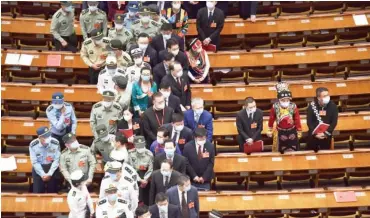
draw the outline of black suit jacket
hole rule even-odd
[[[166,69],[163,62],[159,62],[153,69],[153,78],[157,85],[159,87],[161,83],[162,79],[165,75],[167,75]],[[169,71],[168,69],[168,73],[170,73]]]
[[[174,78],[171,74],[166,75],[166,76],[161,80],[166,81],[171,85],[171,90],[172,94],[180,98],[181,103],[184,107],[186,106],[190,106],[191,104],[191,92],[189,80],[187,74],[184,72],[183,76],[180,78],[181,82],[181,87],[180,85]]]
[[[177,185],[178,178],[179,178],[181,174],[178,172],[174,170],[172,172],[170,178],[169,183],[167,187],[164,186],[163,177],[163,176],[160,171],[161,170],[157,170],[153,172],[152,175],[150,186],[149,201],[149,205],[151,205],[155,203],[155,195],[161,192],[165,193],[170,187]]]
[[[152,142],[156,140],[157,136],[157,130],[161,125],[158,121],[155,114],[153,107],[149,107],[144,113],[142,119],[144,134],[146,141],[147,145],[150,146]],[[164,110],[163,124],[169,123],[172,121],[173,109],[169,107],[165,107]],[[161,118],[160,121],[162,121]]]
[[[252,120],[248,118],[248,115],[245,109],[243,109],[239,111],[237,115],[236,122],[238,133],[243,140],[244,141],[249,138],[251,138],[255,141],[257,140],[261,140],[261,133],[263,129],[263,112],[259,109],[257,109],[253,116]],[[253,123],[257,124],[256,128],[251,128]]]
[[[175,60],[179,62],[182,66],[184,71],[184,74],[188,72],[189,68],[189,62],[187,57],[185,53],[181,51],[180,50],[177,56],[175,56]],[[160,53],[159,51],[159,60],[161,63],[164,59],[164,55],[165,51],[161,51]]]
[[[182,213],[181,215],[180,207],[176,205],[170,204],[168,204],[168,218],[182,218]],[[159,209],[157,205],[158,204],[154,204],[148,208],[151,214],[151,218],[160,218]]]
[[[153,68],[157,65],[158,61],[158,56],[156,51],[157,50],[153,49],[149,44],[145,52],[143,57],[144,57],[143,61],[144,60],[145,62],[145,58],[149,58],[150,58],[149,62],[148,63],[150,64],[151,68]]]
[[[185,174],[186,172],[187,163],[187,159],[181,155],[175,153],[173,160],[173,169],[180,173]],[[162,161],[166,159],[166,155],[164,152],[155,156],[154,161],[153,170],[157,170],[160,169]]]
[[[215,8],[213,12],[213,17],[210,21],[208,17],[209,16],[207,7],[204,7],[198,11],[196,22],[197,29],[198,33],[198,36],[201,41],[209,37],[211,40],[211,44],[215,44],[218,49],[220,38],[220,34],[223,28],[225,19],[223,11],[216,7]],[[211,27],[213,22],[217,25],[215,27]]]
[[[150,45],[157,51],[157,53],[166,49],[165,45],[164,44],[163,36],[162,34],[158,34],[160,35],[155,36],[152,40]],[[182,38],[181,38],[175,34],[171,34],[171,39],[174,39],[178,41],[179,45],[180,51],[184,52],[184,42]]]
[[[132,128],[133,126],[133,131],[134,135],[143,135],[143,129],[141,120],[138,118],[133,118],[133,123]],[[122,120],[119,120],[117,126],[117,130],[122,129],[129,129],[127,121],[123,120],[125,119],[120,119]]]
[[[182,152],[183,152],[185,144],[193,140],[193,133],[191,129],[185,126],[184,127],[183,129],[180,133],[179,140],[176,142],[179,147],[181,151]],[[165,125],[164,125],[168,130],[170,134],[170,138],[172,139],[173,135],[172,136],[173,130],[173,125],[171,124],[167,124]]]
[[[174,110],[174,113],[181,113],[182,115],[182,111],[180,105],[181,104],[180,99],[176,96],[172,94],[169,97],[168,101],[168,105],[166,105]],[[150,96],[148,103],[148,107],[151,107],[153,104],[151,97]]]
[[[203,153],[207,152],[209,153],[209,157],[204,157],[203,155],[203,158],[199,160],[198,157],[197,151],[196,149],[195,140],[192,141],[186,144],[183,152],[183,156],[187,158],[188,162],[187,171],[190,176],[191,180],[193,180],[196,176],[201,177],[203,177],[204,181],[207,182],[211,182],[214,176],[214,167],[215,155],[214,148],[213,144],[208,141],[204,144],[203,149]]]

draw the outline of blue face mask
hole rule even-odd
[[[109,194],[108,196],[108,200],[111,202],[115,202],[117,198],[117,194],[116,193],[114,194]]]
[[[141,75],[141,79],[144,81],[149,81],[150,80],[150,76],[145,75]]]
[[[73,6],[69,6],[64,9],[66,12],[70,12],[73,11]]]
[[[117,179],[117,174],[109,173],[111,174],[109,174],[111,179],[114,181]]]

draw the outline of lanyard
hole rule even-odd
[[[163,110],[162,121],[161,123],[156,112],[154,112],[158,123],[160,127],[161,126],[162,126],[164,122],[164,108]]]

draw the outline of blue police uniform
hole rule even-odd
[[[139,19],[139,17],[140,16],[136,15],[132,17],[129,16],[129,13],[127,13],[125,14],[124,23],[124,27],[130,30],[133,23],[135,21]],[[136,1],[129,1],[128,5],[127,6],[128,10],[132,12],[137,13],[139,9],[139,3]]]
[[[32,165],[33,189],[34,193],[45,193],[45,185],[47,185],[47,193],[57,193],[58,182],[57,180],[58,176],[56,171],[59,165],[59,161],[61,153],[58,140],[52,137],[50,131],[48,127],[41,127],[37,129],[37,134],[39,137],[31,142],[29,147],[30,157]],[[43,181],[41,177],[50,176],[49,181]],[[40,141],[44,138],[44,144]]]
[[[48,106],[46,110],[46,114],[50,123],[52,136],[58,140],[62,151],[65,147],[62,137],[67,134],[70,133],[76,134],[77,120],[73,107],[70,103],[64,102],[64,97],[62,93],[58,92],[52,95],[52,105]],[[58,108],[62,106],[66,109],[64,113],[62,113],[62,108]]]

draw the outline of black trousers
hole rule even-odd
[[[41,176],[38,175],[34,169],[32,169],[33,185],[33,193],[45,193],[45,189],[47,193],[57,193],[58,191],[58,178],[57,174],[59,173],[58,170],[55,171],[51,177],[49,181],[45,182],[42,180]],[[51,164],[49,165],[43,165],[43,168],[46,173],[49,171]],[[46,190],[45,188],[46,185]]]
[[[75,33],[70,36],[62,36],[62,38],[69,44],[65,47],[63,47],[60,41],[55,39],[55,38],[53,39],[54,43],[55,46],[57,51],[70,51],[74,53],[78,52],[77,51],[77,37]]]
[[[101,70],[102,69],[96,70],[91,67],[90,66],[88,72],[89,78],[89,82],[90,84],[94,84],[94,85],[98,83],[98,80],[99,74]]]
[[[307,150],[329,150],[331,145],[331,141],[332,137],[331,136],[327,138],[323,139],[318,139],[314,136],[312,134],[309,138],[308,143]]]
[[[298,152],[300,144],[299,143],[297,131],[295,128],[291,128],[293,129],[285,130],[278,130],[278,142],[279,152],[283,152],[290,149]]]
[[[242,136],[238,135],[237,136],[236,138],[239,145],[239,149],[241,153],[242,151],[244,154],[244,145],[245,141]]]
[[[63,140],[62,139],[63,135],[57,135],[53,133],[52,134],[51,136],[56,139],[58,140],[60,147],[60,148],[62,152],[65,148],[65,144]]]

